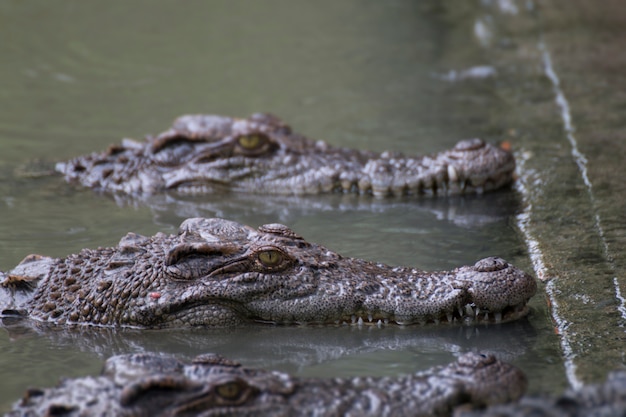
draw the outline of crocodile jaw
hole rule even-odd
[[[536,281],[532,277],[499,258],[485,258],[472,265],[449,271],[428,273],[414,269],[389,266],[351,259],[353,278],[336,279],[342,274],[333,269],[336,265],[333,261],[317,262],[318,276],[314,278],[308,273],[274,277],[244,274],[220,282],[217,288],[214,282],[206,285],[210,296],[203,297],[195,291],[191,297],[175,296],[180,302],[177,308],[170,310],[167,322],[214,326],[229,326],[252,322],[286,325],[402,325],[503,323],[521,318],[530,312],[526,302],[536,293]]]
[[[321,279],[314,295],[295,300],[277,301],[269,316],[261,310],[248,306],[252,312],[258,315],[258,320],[276,323],[374,325],[396,324],[400,325],[458,323],[467,324],[508,322],[525,316],[530,311],[526,303],[536,293],[537,285],[534,278],[500,258],[491,257],[480,260],[473,265],[462,267],[452,271],[426,273],[419,270],[357,261],[351,272],[361,278],[338,283]],[[299,318],[294,312],[300,312]],[[360,274],[357,269],[363,268]]]

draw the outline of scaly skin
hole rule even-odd
[[[78,416],[83,415],[146,416],[260,416],[449,416],[457,406],[477,407],[514,401],[524,393],[527,385],[525,376],[518,369],[491,356],[474,353],[465,354],[451,364],[410,375],[397,377],[366,377],[319,379],[294,377],[284,373],[244,368],[229,360],[211,355],[202,355],[189,364],[182,363],[171,356],[141,353],[114,357],[107,360],[102,375],[62,381],[58,387],[49,389],[31,389],[7,416],[48,415]]]
[[[575,390],[571,389],[556,398],[550,398],[524,397],[517,403],[493,406],[479,412],[468,412],[459,413],[457,417],[598,417],[621,417],[626,416],[626,370],[612,372],[604,383],[585,386]]]
[[[69,182],[76,182],[95,189],[139,195],[171,190],[187,193],[209,193],[217,189],[251,193],[300,195],[333,192],[349,192],[387,196],[434,194],[447,195],[488,191],[502,187],[512,182],[515,162],[511,153],[477,139],[460,141],[453,149],[434,155],[422,157],[406,157],[398,153],[378,153],[334,147],[322,141],[314,141],[292,132],[289,126],[274,116],[263,114],[255,114],[245,120],[211,115],[189,115],[178,118],[170,129],[156,137],[149,137],[142,143],[126,139],[119,145],[111,146],[106,152],[77,157],[69,162],[57,164],[56,168]]]
[[[335,324],[348,323],[385,325],[391,323],[405,324],[436,322],[457,322],[465,323],[509,321],[525,315],[528,310],[526,303],[536,290],[535,279],[499,258],[487,258],[452,271],[426,272],[413,268],[395,267],[344,257],[319,245],[307,242],[284,225],[272,224],[262,226],[257,230],[228,220],[194,218],[183,221],[177,235],[158,234],[150,238],[129,233],[113,248],[86,249],[60,260],[32,254],[11,271],[0,277],[0,314],[6,316],[16,315],[46,322],[146,327],[233,326],[255,322],[286,324]]]

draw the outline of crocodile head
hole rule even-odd
[[[0,307],[5,314],[22,314],[44,321],[147,327],[230,326],[256,322],[280,324],[370,324],[374,325],[453,322],[465,323],[509,321],[522,316],[529,311],[526,303],[536,290],[536,282],[532,277],[499,258],[487,258],[452,271],[426,272],[413,268],[395,267],[342,256],[322,246],[308,242],[282,224],[268,224],[256,229],[223,219],[192,218],[183,222],[177,235],[158,234],[150,238],[132,234],[125,236],[117,247],[83,251],[62,259],[31,256],[6,275],[0,287],[5,287],[5,295],[0,294]]]
[[[303,378],[280,372],[246,368],[233,361],[211,354],[200,355],[190,363],[184,363],[169,355],[147,353],[113,356],[107,360],[101,376],[63,380],[56,388],[32,389],[14,407],[12,415],[62,415],[173,416],[199,415],[206,416],[279,416],[302,415],[331,416],[343,415],[350,416],[438,416],[449,415],[460,406],[464,410],[517,400],[526,391],[527,379],[520,370],[489,355],[467,353],[448,365],[436,367],[413,374],[391,377],[321,378]]]
[[[207,354],[196,357],[190,365],[185,365],[170,356],[147,354],[126,355],[109,358],[102,372],[123,386],[119,401],[129,409],[149,409],[155,393],[162,393],[163,388],[172,388],[167,406],[181,410],[205,411],[208,415],[262,415],[308,415],[314,411],[320,415],[351,414],[348,410],[360,415],[380,415],[383,410],[396,410],[390,415],[405,415],[409,409],[412,415],[439,415],[460,405],[477,407],[514,401],[523,395],[527,387],[526,377],[519,369],[490,355],[472,352],[465,354],[446,366],[435,367],[416,374],[384,378],[336,378],[332,380],[294,377],[283,373],[248,368],[220,356]],[[171,387],[172,376],[179,376],[177,386]]]
[[[315,141],[292,132],[289,126],[273,115],[255,114],[245,120],[211,115],[189,115],[178,118],[170,129],[155,137],[148,137],[144,143],[126,139],[119,145],[112,146],[105,152],[81,156],[67,162],[57,164],[56,169],[71,182],[77,182],[96,189],[133,194],[150,194],[161,191],[174,190],[185,193],[209,193],[219,189],[252,193],[301,195],[331,192],[352,192],[380,196],[434,194],[456,194],[487,191],[507,185],[512,181],[515,162],[511,153],[477,139],[460,141],[453,149],[434,155],[421,157],[406,157],[398,153],[377,153],[334,147],[322,141]]]

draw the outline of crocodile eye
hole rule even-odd
[[[271,267],[279,265],[283,260],[283,254],[279,251],[275,249],[268,249],[262,251],[258,253],[258,259],[264,266]]]
[[[262,140],[260,136],[256,134],[252,134],[254,135],[248,135],[239,137],[238,140],[238,144],[242,147],[246,149],[254,149],[258,147],[262,142]]]
[[[244,386],[238,381],[230,381],[217,386],[216,391],[217,395],[227,400],[236,400],[242,394]]]
[[[264,135],[256,133],[258,134],[243,135],[238,138],[237,142],[243,149],[248,150],[254,150],[259,148],[265,144],[269,139]]]

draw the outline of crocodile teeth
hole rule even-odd
[[[502,314],[501,312],[497,312],[493,314],[495,315],[495,321],[496,323],[500,323],[502,320]]]
[[[448,165],[447,169],[449,182],[457,182],[459,178],[456,170],[453,166],[449,165]]]
[[[364,322],[361,316],[360,318],[359,316],[357,324],[360,326],[361,326],[365,323]]]
[[[379,328],[382,327],[382,321],[379,319],[377,323],[377,325]]]
[[[452,313],[449,312],[446,314],[448,322],[452,323],[454,318]]]
[[[469,304],[465,306],[466,312],[467,315],[471,317],[472,316],[474,316],[474,312],[471,306]]]
[[[373,318],[371,314],[369,314],[368,317],[368,321],[371,322],[373,321]]]
[[[351,319],[352,324],[355,324],[356,322],[356,317],[357,316],[353,315],[352,314]]]

